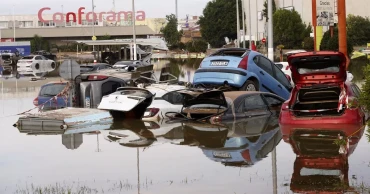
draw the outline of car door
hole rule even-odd
[[[275,115],[279,115],[281,110],[281,107],[284,102],[283,100],[273,95],[269,94],[263,94],[264,99],[267,104],[270,111]]]
[[[256,94],[252,95],[247,95],[242,101],[238,108],[238,112],[242,112],[244,115],[244,117],[248,117],[257,116],[263,115],[270,114],[270,112],[266,104],[262,98],[260,94]]]
[[[292,88],[290,81],[288,80],[286,76],[276,65],[272,63],[273,68],[274,72],[274,77],[277,82],[276,84],[277,84],[280,96],[281,96],[285,99],[288,99],[290,95]]]
[[[257,68],[257,72],[255,72],[259,77],[260,83],[261,81],[260,86],[262,86],[260,89],[260,91],[268,92],[273,93],[279,95],[277,92],[279,91],[275,80],[273,71],[272,64],[269,59],[265,58],[264,56],[258,55],[253,58],[254,63],[260,68]]]

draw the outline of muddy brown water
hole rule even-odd
[[[120,193],[165,194],[180,193],[208,194],[282,193],[307,192],[318,190],[342,192],[346,190],[356,190],[360,193],[369,193],[370,181],[370,144],[367,139],[366,130],[348,159],[348,169],[342,168],[343,180],[339,181],[328,168],[309,172],[317,175],[310,177],[311,182],[301,186],[297,182],[307,177],[307,171],[294,167],[297,157],[290,144],[283,141],[277,120],[258,119],[223,128],[200,124],[186,124],[158,122],[150,128],[149,132],[143,127],[144,123],[136,121],[108,124],[104,130],[87,133],[63,134],[65,131],[44,131],[36,129],[32,132],[20,130],[12,126],[18,119],[16,114],[33,108],[32,102],[44,82],[32,82],[20,79],[16,89],[13,81],[9,80],[4,82],[4,92],[0,99],[0,129],[2,134],[0,138],[0,193],[38,193],[36,189],[41,189],[43,193],[61,193],[71,191],[71,193]],[[235,145],[231,151],[232,158],[249,165],[232,164],[224,165],[226,160],[212,156],[226,144]],[[180,80],[187,81],[192,79],[193,64],[172,67],[173,74],[179,74]],[[130,140],[135,140],[138,134],[147,139],[140,144],[145,147],[130,147]],[[129,136],[116,142],[108,138],[111,131]],[[159,61],[155,69],[161,69],[169,61]],[[164,133],[152,141],[153,133]],[[257,131],[262,128],[262,132],[252,132],[252,129]],[[320,184],[327,185],[321,189]],[[221,149],[225,153],[228,149]],[[50,80],[59,78],[47,78]]]

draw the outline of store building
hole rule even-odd
[[[81,7],[75,12],[66,12],[68,13],[54,12],[49,8],[41,8],[37,14],[31,15],[15,15],[13,20],[13,15],[6,15],[0,16],[0,41],[13,41],[14,35],[16,40],[16,41],[29,40],[35,35],[38,35],[54,43],[60,43],[61,40],[91,40],[94,35],[97,37],[108,35],[114,38],[133,38],[131,12],[129,11],[123,11],[115,12],[111,11],[105,12],[85,12],[85,7]],[[137,38],[145,38],[149,36],[155,36],[160,34],[160,30],[165,24],[165,18],[146,18],[145,11],[136,11],[136,32]],[[13,28],[13,24],[15,24],[15,31]],[[95,17],[95,23],[93,22]]]

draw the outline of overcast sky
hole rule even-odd
[[[14,3],[15,5],[15,15],[30,14],[37,14],[38,10],[43,7],[50,7],[51,10],[44,13],[49,13],[60,12],[62,9],[62,4],[64,8],[64,13],[69,12],[67,11],[77,12],[79,7],[85,7],[85,13],[91,10],[92,4],[92,0],[15,0],[13,1],[1,0],[0,15],[12,15],[12,9]],[[174,13],[175,15],[175,0],[135,0],[135,9],[145,11],[147,18],[154,18],[158,17],[162,18],[169,14]],[[184,18],[186,14],[193,15],[201,15],[203,10],[206,5],[210,0],[178,0],[178,10],[180,18]],[[96,6],[95,10],[96,12],[103,11],[108,11],[112,9],[113,5],[113,0],[93,0]],[[116,7],[116,11],[123,11],[132,10],[132,0],[115,0]]]

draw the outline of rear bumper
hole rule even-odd
[[[233,69],[208,68],[203,68],[205,69],[199,69],[195,72],[193,80],[193,84],[209,84],[222,85],[226,82],[230,85],[236,87],[242,87],[246,80],[247,80],[248,76],[247,72],[241,70]]]
[[[295,117],[292,112],[288,111],[281,111],[279,118],[279,122],[281,131],[284,136],[291,136],[296,129],[302,129],[323,130],[321,129],[337,131],[339,130],[344,131],[346,135],[350,135],[363,126],[364,122],[363,117],[358,109],[352,109],[354,110],[347,109],[342,115],[338,116],[333,116],[311,117]]]

